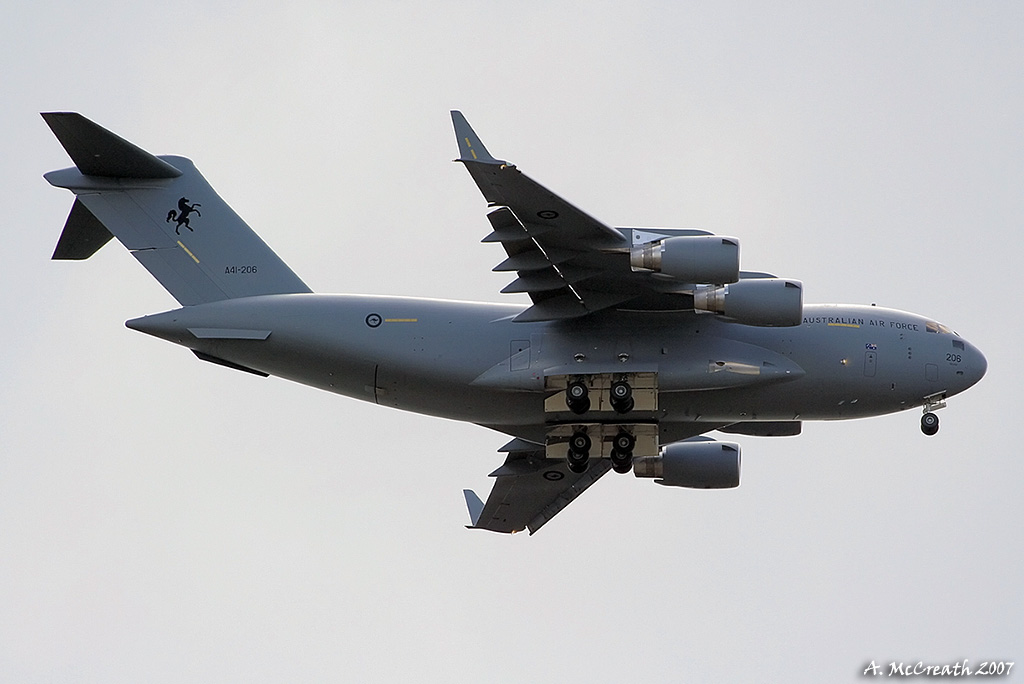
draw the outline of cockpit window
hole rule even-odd
[[[928,333],[956,334],[951,328],[940,323],[932,321],[926,321],[926,329]]]

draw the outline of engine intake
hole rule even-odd
[[[739,242],[736,238],[710,235],[670,237],[658,242],[632,248],[630,254],[631,269],[635,271],[651,271],[664,274],[688,283],[706,283],[723,284],[736,282],[739,278]]]
[[[802,322],[802,282],[794,280],[775,278],[757,278],[736,282],[719,287],[713,286],[697,287],[694,296],[694,310],[721,314],[743,324],[768,327],[796,326]]]
[[[739,486],[740,464],[740,445],[729,442],[704,441],[700,442],[677,442],[664,447],[659,456],[633,460],[635,477],[660,478],[654,481],[660,485],[704,489],[733,488]]]

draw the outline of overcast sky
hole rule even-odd
[[[4,261],[0,281],[0,679],[13,682],[546,681],[622,682],[855,681],[867,663],[1024,660],[1023,464],[1016,422],[1022,383],[1020,263],[1024,209],[1024,8],[1009,2],[709,3],[290,2],[277,8],[238,2],[45,2],[11,3],[0,22],[0,123]],[[42,173],[71,164],[37,112],[76,110],[150,151],[191,157],[218,191],[315,291],[402,294],[486,301],[517,301],[498,292],[509,279],[490,272],[502,250],[484,244],[486,205],[457,157],[448,110],[462,109],[490,150],[608,224],[703,228],[740,237],[744,267],[804,280],[806,301],[872,303],[918,312],[952,326],[985,351],[990,372],[978,386],[949,402],[937,437],[921,435],[918,410],[869,420],[807,424],[800,438],[745,439],[741,488],[712,492],[665,488],[630,477],[607,476],[533,537],[468,531],[461,489],[487,493],[504,437],[478,427],[408,414],[199,362],[186,350],[124,328],[124,320],[176,307],[174,300],[115,242],[84,263],[49,261],[73,197],[44,183]]]

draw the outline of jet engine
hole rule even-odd
[[[743,324],[768,327],[795,326],[802,322],[802,282],[794,280],[775,278],[754,278],[719,286],[698,286],[694,294],[694,310],[721,314]]]
[[[634,459],[633,468],[635,477],[658,478],[655,482],[661,485],[703,489],[733,488],[739,486],[740,464],[740,447],[737,443],[712,441],[678,442],[664,446],[659,456]]]
[[[739,242],[736,238],[711,235],[669,237],[658,242],[632,248],[630,254],[631,269],[635,271],[651,271],[667,275],[687,283],[711,283],[718,284],[733,283],[739,280]]]

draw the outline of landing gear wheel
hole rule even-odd
[[[636,441],[635,437],[631,434],[625,431],[620,431],[616,436],[613,442],[614,449],[620,452],[632,452]]]
[[[633,462],[633,451],[636,441],[635,437],[625,430],[621,430],[615,437],[613,441],[613,448],[610,455],[612,467],[617,473],[624,474],[631,471]]]
[[[614,448],[611,453],[610,458],[613,470],[617,473],[624,474],[628,473],[632,470],[633,460],[632,452],[621,452]]]
[[[567,407],[574,413],[579,415],[585,413],[590,409],[591,403],[589,396],[589,390],[585,382],[579,380],[568,383],[565,394]]]
[[[631,386],[625,381],[615,381],[610,388],[610,402],[614,410],[618,413],[626,413],[633,409],[634,403]]]
[[[569,446],[567,454],[567,464],[570,471],[579,474],[584,472],[588,469],[589,455],[589,451],[592,445],[591,439],[587,433],[579,429],[571,435],[569,442]]]
[[[575,451],[579,453],[588,454],[592,444],[591,440],[587,433],[582,431],[578,431],[573,433],[570,439],[570,450]]]
[[[924,434],[929,436],[934,435],[939,431],[939,419],[937,415],[930,412],[925,412],[921,419],[921,429]]]
[[[571,472],[579,474],[583,473],[588,469],[589,461],[589,452],[577,452],[570,448],[567,454],[567,466]]]

